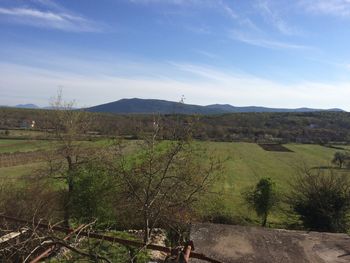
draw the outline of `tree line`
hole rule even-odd
[[[199,115],[195,116],[183,115],[162,115],[163,127],[162,137],[167,138],[171,138],[171,130],[174,124],[178,122],[185,124],[189,122],[196,123],[193,129],[193,138],[199,140],[230,141],[244,141],[255,142],[259,141],[276,142],[291,142],[325,144],[336,142],[348,142],[350,138],[350,115],[346,112],[313,112],[309,113],[240,113],[213,115]],[[120,115],[104,113],[89,113],[94,120],[89,127],[89,131],[104,136],[111,136],[120,135],[129,138],[137,139],[144,132],[152,132],[153,115],[132,114],[128,115]],[[46,121],[47,116],[54,116],[54,112],[50,110],[0,108],[0,129],[4,130],[21,127],[22,122],[29,120],[35,120],[36,124],[36,129],[42,130],[48,128]]]

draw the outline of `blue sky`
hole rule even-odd
[[[54,96],[58,89],[62,89],[66,100],[76,100],[78,106],[89,106],[131,97],[164,99],[178,101],[184,94],[186,103],[206,105],[216,103],[227,103],[239,106],[255,105],[274,107],[303,107],[326,108],[337,107],[350,110],[350,0],[246,0],[98,0],[21,0],[0,0],[0,105],[14,105],[22,103],[34,103],[40,106],[48,105],[50,97]]]

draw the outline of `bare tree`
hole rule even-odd
[[[348,153],[344,152],[335,152],[333,159],[332,158],[332,163],[338,165],[340,169],[343,168],[344,164],[345,164],[349,161],[350,157]]]
[[[75,102],[64,102],[61,91],[59,91],[56,97],[52,98],[51,107],[53,109],[48,112],[47,121],[47,129],[53,137],[53,141],[54,145],[52,154],[48,154],[47,158],[49,173],[52,178],[63,180],[67,184],[67,189],[64,200],[64,222],[66,226],[69,226],[71,198],[74,185],[73,181],[76,170],[80,165],[87,162],[91,157],[84,142],[87,137],[87,132],[92,121],[91,114],[87,113],[82,110],[75,110],[73,107]]]
[[[129,204],[136,208],[134,217],[141,213],[144,231],[144,242],[148,244],[153,228],[162,221],[166,221],[167,216],[175,217],[178,213],[184,213],[199,196],[208,191],[213,181],[215,172],[220,168],[220,162],[206,159],[205,151],[199,150],[198,146],[191,141],[190,136],[190,125],[181,128],[181,133],[178,129],[174,129],[176,133],[172,141],[161,141],[161,126],[159,121],[154,121],[153,133],[140,142],[136,153],[129,157],[123,154],[123,149],[119,146],[117,152],[117,165],[114,164],[115,173],[118,177],[121,183],[122,193],[122,197],[126,199]]]

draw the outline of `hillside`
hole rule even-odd
[[[93,112],[100,112],[111,113],[128,114],[132,113],[143,114],[159,113],[162,114],[172,114],[176,113],[181,114],[215,114],[228,113],[251,112],[305,112],[328,111],[343,111],[340,109],[326,109],[328,110],[305,108],[292,109],[280,108],[272,108],[252,106],[242,107],[237,107],[227,104],[216,104],[204,106],[188,104],[185,104],[177,102],[163,100],[131,98],[133,99],[122,99],[117,101],[99,105],[88,108],[87,110]]]

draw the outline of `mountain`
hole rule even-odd
[[[218,114],[227,113],[250,112],[305,112],[328,111],[344,111],[340,109],[328,109],[326,110],[322,109],[300,108],[295,109],[277,108],[272,108],[252,106],[241,107],[237,107],[227,104],[216,104],[204,106],[188,104],[163,100],[151,99],[145,99],[133,98],[131,99],[122,99],[117,101],[99,105],[88,108],[86,110],[93,112],[115,113],[122,114],[149,114],[153,113],[168,114],[172,114],[176,113],[183,114]]]
[[[206,106],[205,107],[213,109],[219,109],[225,112],[232,112],[230,113],[237,112],[308,112],[329,111],[344,111],[341,109],[334,108],[330,109],[323,109],[301,108],[292,109],[284,108],[273,108],[263,107],[253,106],[237,107],[227,104],[215,104]]]
[[[34,104],[19,104],[13,107],[18,108],[33,109],[37,109],[40,107]]]
[[[121,99],[121,100],[92,107],[88,108],[88,111],[95,112],[123,113],[139,113],[137,114],[146,113],[152,113],[169,114],[173,113],[188,114],[205,114],[222,113],[222,110],[218,109],[212,109],[197,105],[184,104],[176,102],[168,101],[164,100],[148,99],[142,99],[134,98],[132,99]]]

